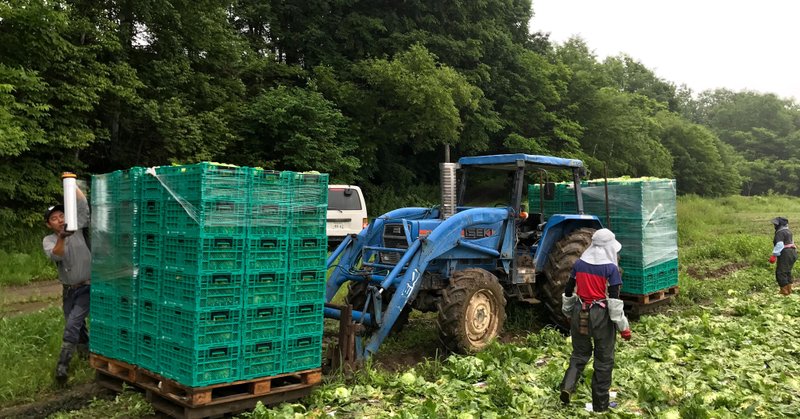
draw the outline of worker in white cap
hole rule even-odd
[[[623,302],[619,298],[622,282],[618,264],[618,253],[621,249],[621,245],[615,238],[614,233],[607,229],[600,229],[593,234],[592,243],[575,263],[562,299],[562,312],[570,319],[573,350],[568,368],[561,384],[561,402],[568,404],[586,365],[592,356],[594,347],[594,373],[592,379],[592,411],[601,412],[609,409],[609,389],[611,384],[617,329],[623,339],[628,340],[632,337],[629,325],[623,311]]]

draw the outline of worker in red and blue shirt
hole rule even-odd
[[[562,311],[570,321],[573,350],[569,365],[561,384],[561,402],[568,404],[587,363],[594,353],[594,373],[592,379],[592,410],[596,412],[606,411],[609,407],[609,389],[611,384],[617,329],[623,339],[628,340],[632,337],[629,325],[623,311],[623,302],[619,298],[622,283],[621,276],[617,263],[621,245],[615,238],[614,233],[607,229],[600,229],[593,234],[592,243],[575,263],[562,299]]]

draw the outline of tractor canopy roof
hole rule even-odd
[[[541,166],[570,169],[583,167],[582,160],[561,158],[557,157],[525,154],[499,154],[494,155],[463,157],[458,160],[460,167],[478,167],[490,169],[509,170],[514,170],[517,166],[517,162],[522,161],[526,164],[530,164],[536,166]]]

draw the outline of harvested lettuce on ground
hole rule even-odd
[[[602,417],[716,418],[753,417],[796,417],[800,411],[800,296],[782,297],[770,291],[752,294],[731,292],[727,299],[687,312],[645,316],[633,325],[634,337],[629,343],[619,340],[612,388],[619,406]],[[311,417],[492,418],[564,418],[600,416],[584,410],[584,405],[591,400],[588,378],[593,364],[587,365],[585,382],[581,384],[569,408],[560,405],[557,389],[567,364],[571,349],[570,339],[550,328],[527,337],[524,345],[497,344],[474,356],[452,356],[432,370],[429,366],[395,374],[371,370],[356,377],[358,385],[337,383],[320,387],[309,399],[310,405],[284,405],[274,409],[258,408],[250,416],[257,418]]]

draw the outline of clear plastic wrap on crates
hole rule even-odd
[[[674,180],[647,178],[633,179],[621,178],[608,180],[608,212],[611,228],[622,245],[621,257],[640,263],[642,269],[649,268],[673,260],[677,258],[677,229],[676,188]],[[586,213],[596,215],[605,222],[606,218],[605,191],[604,181],[591,181],[581,189]]]
[[[91,214],[92,274],[93,285],[105,291],[132,297],[136,295],[136,267],[139,255],[139,243],[141,184],[144,172],[143,168],[134,167],[126,171],[119,171],[93,176],[90,193],[91,199]]]

